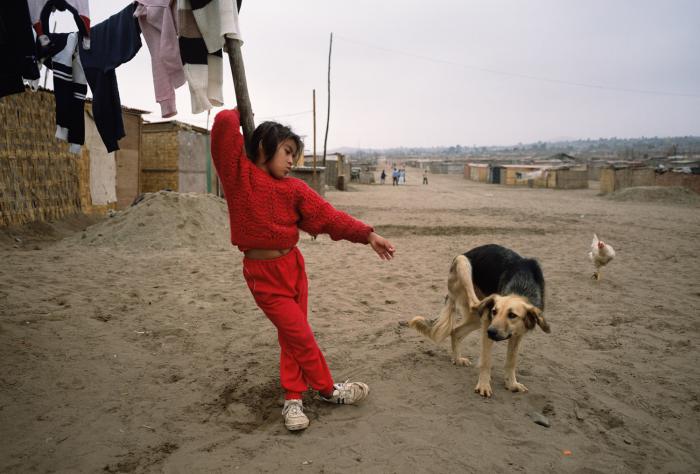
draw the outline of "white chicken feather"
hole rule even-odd
[[[601,280],[601,268],[609,263],[615,256],[615,252],[613,247],[599,239],[597,235],[594,233],[590,251],[589,254],[589,258],[595,267],[595,271],[592,278],[596,280]]]

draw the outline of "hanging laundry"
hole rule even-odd
[[[238,21],[238,10],[232,0],[178,0],[179,45],[185,72],[191,95],[192,113],[199,113],[223,104],[223,59],[222,50],[226,37],[242,41]]]
[[[138,21],[151,56],[153,78],[156,100],[160,104],[162,117],[167,118],[177,114],[175,89],[185,84],[185,76],[179,50],[177,36],[177,29],[175,21],[175,5],[174,0],[137,0],[138,4],[134,14]]]
[[[49,16],[54,10],[63,11],[68,10],[74,17],[83,46],[86,50],[90,48],[90,27],[89,4],[88,0],[28,0],[29,9],[32,23],[38,36],[38,40],[40,45],[45,48],[49,46],[50,37],[49,34]]]
[[[84,103],[87,91],[87,84],[77,48],[79,37],[78,33],[49,33],[51,47],[48,51],[51,57],[45,64],[53,70],[54,89],[56,106],[56,137],[70,143],[70,152],[79,153],[85,137],[84,114]]]
[[[37,81],[40,77],[35,54],[35,42],[31,27],[29,12],[26,0],[1,0],[0,5],[0,55],[3,59],[3,66],[0,70],[0,97],[25,91],[23,79],[30,81]]]
[[[108,152],[119,150],[118,140],[125,136],[121,107],[120,97],[115,69],[122,64],[131,60],[142,46],[138,21],[134,16],[135,4],[129,4],[123,10],[91,28],[91,47],[88,51],[79,45],[80,58],[87,81],[92,92],[93,100],[92,109],[96,126]]]

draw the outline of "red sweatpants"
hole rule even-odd
[[[257,304],[276,327],[281,350],[280,357],[280,374],[281,384],[286,392],[285,399],[299,399],[309,386],[325,394],[333,390],[333,379],[324,357],[316,342],[311,328],[307,320],[308,285],[303,256],[298,248],[294,247],[288,254],[277,258],[265,260],[243,258],[243,274],[249,288]]]

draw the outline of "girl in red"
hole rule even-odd
[[[307,319],[307,278],[302,254],[296,246],[300,228],[313,236],[326,232],[334,240],[345,240],[370,245],[380,258],[390,261],[396,249],[389,241],[375,233],[372,228],[347,214],[335,209],[302,181],[288,176],[295,156],[303,151],[303,142],[289,128],[274,122],[264,122],[256,128],[246,154],[240,128],[238,110],[221,111],[215,118],[211,140],[211,154],[228,203],[232,243],[244,252],[243,275],[256,302],[277,329],[280,348],[280,381],[286,393],[283,414],[287,430],[300,430],[308,427],[309,421],[303,411],[302,394],[309,386],[318,391],[322,400],[339,404],[353,404],[367,397],[370,388],[362,382],[334,383],[324,357],[315,340]]]

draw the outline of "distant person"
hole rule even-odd
[[[399,183],[401,184],[405,184],[405,169],[401,169],[399,172]]]
[[[385,184],[386,177],[386,173],[384,169],[383,169],[380,176],[380,184]]]
[[[392,172],[392,186],[398,186],[399,182],[399,172],[395,167]]]
[[[303,148],[302,140],[286,126],[273,122],[263,122],[254,130],[247,158],[240,126],[239,111],[235,109],[221,111],[216,117],[211,134],[211,154],[227,200],[232,241],[244,254],[242,269],[245,280],[258,306],[277,328],[280,347],[280,380],[285,393],[285,401],[282,413],[286,428],[291,431],[306,429],[310,421],[303,411],[302,394],[310,387],[319,392],[321,400],[335,404],[354,404],[364,399],[370,393],[367,384],[358,382],[335,383],[307,319],[308,284],[303,256],[297,246],[300,228],[311,235],[329,234],[334,241],[342,239],[369,245],[384,261],[393,258],[395,247],[387,240],[374,232],[373,228],[345,213],[334,208],[302,180],[288,177],[294,158]]]
[[[423,179],[422,181],[423,185],[428,185],[428,171],[426,168],[423,173]]]

